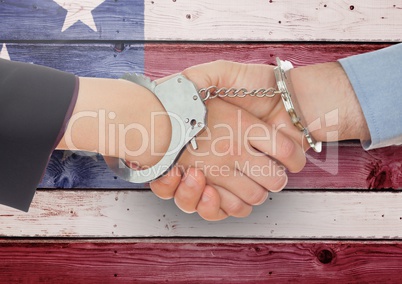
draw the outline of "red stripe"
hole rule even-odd
[[[153,78],[158,78],[182,71],[184,69],[193,65],[221,59],[242,62],[252,63],[271,64],[275,64],[275,57],[279,57],[290,61],[296,66],[332,61],[349,56],[366,52],[373,51],[390,45],[383,44],[188,44],[145,44],[145,74]]]
[[[209,243],[183,241],[179,243],[165,242],[125,242],[115,243],[90,240],[74,242],[61,241],[25,242],[0,242],[0,283],[124,283],[145,282],[160,283],[170,281],[174,283],[182,282],[187,283],[219,281],[219,283],[247,282],[252,283],[283,283],[288,281],[296,283],[400,283],[400,274],[402,270],[402,244],[398,242],[369,242],[365,243],[345,242],[311,242],[251,243],[221,242]]]
[[[250,63],[273,64],[276,56],[289,60],[297,66],[337,60],[352,55],[373,51],[388,46],[387,44],[161,44],[145,44],[145,73],[152,78],[157,78],[179,72],[189,66],[221,59]],[[402,154],[401,147],[390,147],[367,152],[362,149],[359,144],[351,147],[341,147],[339,151],[325,152],[318,155],[309,151],[310,155],[321,162],[308,162],[302,173],[290,174],[288,188],[356,188],[360,189],[371,188],[402,188],[401,168]]]

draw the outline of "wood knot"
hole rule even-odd
[[[399,188],[402,181],[400,180],[401,162],[393,162],[386,164],[384,164],[380,161],[375,163],[371,164],[370,168],[371,168],[370,172],[366,180],[368,189]]]
[[[316,255],[318,260],[323,264],[327,264],[331,263],[334,258],[334,254],[331,250],[327,249],[321,249],[323,250],[319,250]]]

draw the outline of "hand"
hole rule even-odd
[[[250,193],[261,192],[260,188],[254,186],[247,188],[238,183],[234,182],[232,186],[224,188],[217,186],[213,180],[206,175],[206,180],[201,170],[191,168],[185,174],[183,180],[180,182],[180,172],[176,169],[172,171],[166,176],[151,183],[151,188],[156,195],[166,199],[174,197],[179,208],[186,212],[198,211],[201,217],[208,220],[220,220],[230,216],[243,217],[248,215],[251,211],[251,205],[259,204],[246,199]],[[271,126],[271,134],[275,126],[279,137],[286,137],[286,139],[274,141],[276,148],[269,151],[263,148],[263,152],[272,157],[287,167],[292,172],[300,171],[305,166],[305,157],[301,147],[303,145],[307,149],[303,136],[292,124],[289,117],[284,109],[280,96],[272,98],[256,98],[252,97],[238,98],[223,98],[228,102],[248,111],[267,126]],[[249,90],[274,87],[276,83],[273,71],[273,66],[261,65],[248,65],[222,61],[218,61],[193,67],[186,70],[182,73],[195,83],[199,88],[214,85],[218,87],[233,87],[238,89],[245,88]],[[272,178],[258,176],[259,184],[272,191],[276,191],[284,187],[272,187]],[[213,104],[222,104],[218,98],[207,102],[209,113]],[[208,161],[221,163],[222,158],[210,156]],[[232,115],[229,113],[218,119],[218,123]],[[237,209],[235,213],[230,210],[234,207]],[[278,148],[280,153],[274,153]],[[187,160],[188,155],[182,157]],[[211,122],[208,117],[209,127]],[[243,195],[246,190],[247,195]],[[179,163],[183,162],[182,158]]]
[[[229,215],[239,217],[249,215],[252,205],[261,204],[267,197],[267,190],[278,191],[286,185],[287,178],[282,167],[268,156],[274,156],[276,160],[289,168],[297,170],[297,165],[292,161],[300,161],[303,165],[305,160],[303,151],[297,147],[295,142],[278,131],[272,126],[265,123],[241,108],[218,99],[208,102],[208,129],[197,138],[199,150],[195,151],[186,150],[178,163],[184,171],[193,166],[201,168],[204,175],[195,175],[195,171],[190,171],[183,183],[196,186],[205,179],[204,202],[208,197],[208,190],[211,201],[205,203],[210,204],[218,203],[211,212],[210,207],[202,216],[208,219],[222,219]],[[73,115],[63,140],[73,142],[76,149],[94,151],[107,156],[117,156],[126,160],[131,165],[142,167],[151,165],[161,155],[153,155],[152,143],[147,143],[153,138],[151,130],[152,112],[160,113],[163,109],[156,97],[144,88],[128,81],[80,78],[80,91]],[[163,116],[155,134],[156,153],[164,153],[159,149],[164,149],[170,140],[170,126],[166,126],[167,118]],[[190,203],[194,200],[192,194],[182,210],[189,211],[198,204]],[[70,150],[74,148],[63,142],[59,144],[60,149],[65,146]],[[176,200],[185,200],[183,195]]]
[[[302,116],[302,120],[312,133],[313,137],[319,141],[336,141],[350,139],[370,140],[370,136],[367,125],[358,101],[351,85],[345,73],[339,63],[335,62],[320,64],[291,69],[289,73],[294,89],[294,94],[300,108],[297,113]],[[272,66],[260,65],[247,65],[220,61],[192,67],[182,72],[200,87],[215,85],[219,87],[231,87],[253,89],[274,87],[275,83]],[[156,194],[166,197],[174,197],[179,207],[184,208],[192,206],[203,218],[211,220],[218,220],[223,218],[213,213],[220,204],[220,199],[216,192],[207,187],[204,188],[205,180],[198,171],[193,169],[187,173],[187,176],[197,176],[198,183],[191,188],[181,181],[178,171],[173,171],[166,176],[152,183],[151,187]],[[224,98],[232,103],[240,106],[264,121],[284,126],[279,130],[294,138],[306,151],[309,147],[303,136],[290,122],[288,115],[284,111],[283,106],[276,100],[264,100],[252,98]],[[200,197],[209,196],[208,202]]]

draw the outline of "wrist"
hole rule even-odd
[[[131,82],[123,80],[86,78],[80,78],[80,87],[76,105],[64,136],[57,148],[64,149],[97,152],[105,156],[118,157],[144,165],[152,165],[159,161],[163,154],[167,150],[170,139],[170,121],[163,108],[159,101],[149,90]]]
[[[301,67],[289,70],[289,75],[292,82],[296,99],[300,108],[301,114],[312,136],[318,141],[335,141],[355,139],[365,140],[369,139],[369,134],[367,125],[358,101],[349,80],[340,64],[337,62],[326,63]]]

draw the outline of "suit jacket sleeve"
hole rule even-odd
[[[40,182],[51,154],[59,142],[64,133],[65,128],[73,110],[78,92],[78,77],[68,73],[37,65],[15,62],[0,59],[0,203],[9,206],[22,210],[28,211],[37,186]]]

